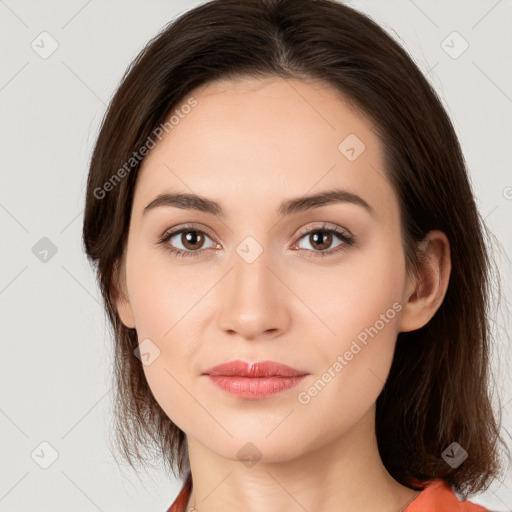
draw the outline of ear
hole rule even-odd
[[[124,258],[123,256],[121,263],[117,262],[114,266],[114,271],[113,275],[114,285],[113,300],[116,306],[118,314],[123,324],[128,328],[135,328],[135,320],[129,300],[126,283],[126,274],[125,269]]]
[[[434,315],[442,303],[447,290],[451,268],[450,248],[448,239],[442,231],[434,230],[428,233],[418,246],[419,252],[419,269],[416,275],[408,279],[402,302],[403,306],[399,328],[400,332],[412,331],[423,327]]]

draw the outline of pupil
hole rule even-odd
[[[185,237],[188,245],[197,245],[201,238],[201,234],[200,236],[197,231],[189,231],[191,232],[187,232]]]
[[[320,248],[325,248],[329,246],[330,244],[329,245],[330,238],[332,235],[328,233],[320,231],[318,231],[313,234],[314,243],[319,245],[323,247]],[[323,244],[321,241],[324,237],[324,235],[327,240],[327,242],[324,241]]]

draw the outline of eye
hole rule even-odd
[[[210,238],[206,232],[197,228],[189,226],[185,226],[177,230],[168,232],[158,241],[158,243],[164,245],[170,253],[173,253],[177,256],[190,256],[194,257],[202,255],[205,238]],[[183,249],[174,247],[176,243],[182,245]],[[177,239],[171,246],[171,242],[173,239]]]
[[[301,236],[299,240],[305,239],[313,248],[314,256],[326,256],[347,249],[347,247],[355,244],[355,237],[352,235],[337,228],[328,227],[327,225],[321,225],[323,226],[313,228],[301,233]],[[326,251],[331,246],[335,237],[342,241],[335,246],[335,250]],[[302,249],[304,247],[298,247]]]
[[[311,245],[313,249],[298,247],[304,249],[313,256],[325,256],[336,253],[342,250],[346,250],[348,246],[355,245],[355,237],[347,232],[345,232],[338,228],[328,227],[327,224],[301,232],[299,242],[305,238]],[[206,237],[212,241],[210,248],[218,246],[205,231],[192,226],[186,226],[173,231],[166,232],[157,242],[165,247],[169,253],[179,256],[189,256],[196,257],[200,256],[209,247],[204,247]],[[332,245],[334,238],[338,238],[341,242],[336,246],[334,250],[326,250]],[[176,244],[180,244],[184,248],[176,247]]]

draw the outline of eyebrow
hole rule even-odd
[[[375,216],[375,212],[374,208],[358,195],[342,189],[335,188],[318,193],[314,195],[304,196],[287,200],[280,205],[278,212],[281,216],[286,216],[324,206],[331,204],[346,203],[357,205],[365,209],[373,216]],[[223,216],[224,213],[220,204],[210,199],[191,193],[164,193],[159,195],[146,206],[143,211],[143,215],[149,211],[161,207],[172,207],[189,210],[195,210],[208,213],[215,215]]]

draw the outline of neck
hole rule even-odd
[[[191,438],[187,438],[193,485],[192,491],[186,510],[192,509],[198,512],[227,512],[243,510],[249,512],[266,512],[273,510],[284,512],[300,512],[318,510],[326,512],[366,512],[372,508],[384,512],[400,512],[420,493],[402,485],[392,478],[385,468],[379,454],[375,432],[375,410],[373,406],[351,430],[319,446],[308,447],[307,439],[303,444],[306,448],[300,455],[289,460],[276,460],[263,456],[254,465],[246,464],[237,459],[225,458]]]

